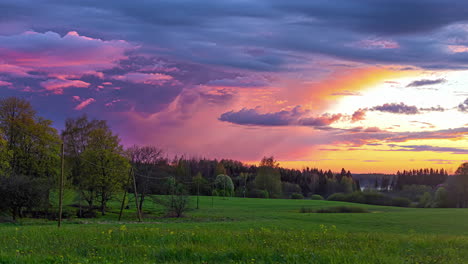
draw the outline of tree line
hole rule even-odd
[[[29,215],[41,216],[57,214],[51,207],[50,194],[56,190],[61,167],[61,146],[64,150],[66,188],[73,190],[78,194],[78,217],[94,216],[96,210],[104,215],[108,209],[108,204],[111,199],[124,192],[133,192],[137,201],[135,205],[141,212],[148,197],[152,199],[154,194],[164,194],[171,198],[167,201],[158,201],[172,208],[187,204],[187,199],[177,199],[189,195],[208,195],[271,198],[300,198],[318,196],[328,197],[336,193],[349,194],[360,191],[360,185],[350,172],[343,169],[338,173],[334,173],[330,170],[325,171],[316,168],[290,169],[280,167],[273,157],[264,157],[258,166],[245,164],[239,161],[224,159],[189,158],[182,156],[170,158],[160,149],[154,146],[133,146],[125,149],[121,143],[118,135],[112,131],[105,120],[89,119],[86,115],[66,120],[64,129],[60,133],[52,127],[52,122],[39,116],[28,101],[20,98],[12,97],[0,100],[0,210],[9,212],[13,218]],[[421,170],[399,173],[394,187],[403,189],[405,185],[418,184],[426,184],[433,187],[447,180],[446,171]],[[454,181],[457,185],[457,195],[460,191],[465,193],[458,196],[456,206],[467,206],[466,193],[455,176]],[[467,175],[466,171],[462,169],[457,175]]]

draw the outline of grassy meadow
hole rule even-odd
[[[96,219],[67,219],[59,230],[53,221],[24,219],[16,223],[0,224],[0,263],[468,263],[468,209],[428,209],[387,207],[326,201],[305,200],[267,199],[200,197],[200,209],[189,211],[184,218],[163,218],[162,209],[148,199],[145,206],[143,223],[137,223],[133,203],[129,201],[130,209],[125,210],[123,220],[117,221],[119,205],[118,201],[113,202],[109,213]],[[301,207],[313,210],[344,205],[366,208],[370,213],[300,213]],[[70,193],[67,203],[71,203]],[[77,209],[68,207],[70,211]]]

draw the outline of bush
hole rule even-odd
[[[412,201],[407,198],[403,197],[397,197],[392,199],[392,204],[393,206],[404,207],[409,207]]]
[[[252,190],[250,190],[248,194],[248,197],[253,198],[269,198],[269,194],[268,191],[264,190],[254,189]]]
[[[332,201],[346,201],[346,195],[342,193],[335,193],[331,195],[327,198],[327,200]]]
[[[294,193],[291,195],[291,199],[304,199],[304,196],[300,193]]]
[[[323,196],[316,194],[312,195],[310,197],[311,200],[324,200]]]
[[[335,207],[331,207],[314,210],[310,208],[305,207],[301,207],[300,212],[301,213],[370,213],[367,209],[359,207],[349,206],[339,206]]]
[[[96,218],[96,211],[92,210],[77,210],[76,212],[76,216],[79,218]]]
[[[349,194],[340,193],[336,193],[329,196],[328,199],[330,201],[340,201],[356,203],[362,203],[376,205],[392,205],[392,198],[381,193],[370,191],[361,192],[357,191]]]
[[[332,207],[320,209],[315,212],[317,213],[368,213],[370,212],[366,209],[360,207],[346,206],[339,206],[335,207]]]
[[[432,197],[430,193],[429,192],[425,192],[420,198],[419,200],[418,207],[425,208],[429,207],[430,206],[432,201]]]
[[[366,203],[366,199],[365,194],[364,194],[361,192],[352,192],[354,193],[347,194],[346,197],[346,201],[356,203]]]
[[[305,206],[301,207],[300,212],[301,213],[312,213],[316,211],[310,208],[304,207]]]

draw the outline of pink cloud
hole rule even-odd
[[[133,72],[120,76],[115,76],[114,79],[124,81],[136,83],[140,83],[156,85],[160,85],[164,83],[173,79],[171,76],[165,74],[157,73],[144,73]]]
[[[73,109],[77,110],[81,110],[83,109],[92,103],[96,101],[94,98],[89,98],[85,100],[84,100],[80,103]]]
[[[84,74],[92,74],[102,78],[100,70],[109,69],[116,66],[118,61],[127,58],[126,52],[138,48],[125,41],[119,40],[106,40],[96,39],[80,35],[76,32],[72,31],[62,37],[58,33],[52,32],[41,33],[30,31],[18,35],[0,36],[0,55],[3,64],[0,64],[0,72],[13,73],[17,75],[28,75],[27,71],[36,71],[48,73],[51,76],[59,77],[63,74],[67,78],[80,76]]]
[[[0,79],[0,86],[10,86],[13,84],[11,82],[1,81]]]
[[[53,93],[57,94],[61,94],[63,93],[63,89],[71,87],[85,88],[89,87],[90,83],[85,82],[78,80],[55,79],[54,79],[51,79],[40,83],[46,90],[53,91]]]

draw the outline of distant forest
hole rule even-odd
[[[344,168],[337,172],[315,168],[293,169],[282,168],[273,157],[264,157],[258,165],[247,165],[235,160],[178,157],[170,158],[157,146],[133,146],[125,149],[120,142],[119,136],[112,131],[105,120],[92,120],[85,116],[66,119],[65,128],[60,133],[52,127],[52,121],[39,117],[28,101],[20,98],[12,97],[0,100],[0,211],[8,212],[14,218],[30,215],[50,214],[51,209],[50,196],[60,185],[79,194],[79,217],[97,210],[105,215],[108,202],[122,192],[132,192],[138,199],[139,209],[143,210],[145,198],[152,195],[182,196],[187,195],[210,195],[261,198],[325,199],[386,205],[432,207],[468,207],[468,163],[462,164],[454,176],[449,176],[444,169],[422,169],[399,172],[381,177],[374,175],[354,175]]]

